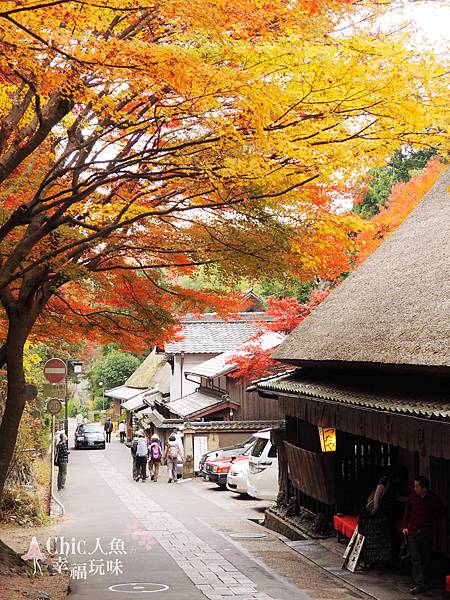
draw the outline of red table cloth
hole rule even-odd
[[[352,535],[357,526],[358,522],[358,515],[345,515],[341,516],[335,515],[334,518],[334,528],[348,538],[351,538]]]

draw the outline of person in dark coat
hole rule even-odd
[[[55,465],[58,466],[57,488],[60,490],[64,489],[66,481],[69,456],[70,453],[68,449],[68,439],[65,433],[60,433],[60,440],[57,445],[54,460]]]
[[[131,445],[132,465],[132,476],[135,481],[137,480],[138,474],[138,470],[136,462],[136,454],[137,444],[139,437],[139,432],[135,432],[132,441]]]
[[[132,447],[132,451],[136,468],[136,474],[135,481],[142,479],[142,482],[145,482],[147,478],[147,463],[149,455],[149,450],[147,440],[145,436],[144,432],[140,431],[137,434],[137,439],[133,443]]]
[[[111,434],[114,427],[111,418],[109,417],[106,421],[104,426],[104,430],[106,434],[106,442],[111,442]]]
[[[439,497],[431,491],[429,482],[426,477],[420,476],[415,479],[413,491],[409,497],[406,504],[403,522],[403,533],[407,536],[408,546],[412,567],[412,576],[414,585],[409,592],[414,595],[424,592],[427,588],[426,584],[431,562],[433,542],[433,531],[436,524],[445,514],[445,509]]]

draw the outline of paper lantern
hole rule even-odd
[[[318,427],[319,433],[321,448],[323,452],[336,452],[336,429],[327,427]]]

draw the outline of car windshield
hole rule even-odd
[[[211,451],[204,455],[205,459],[209,460],[212,459],[216,458],[223,455],[224,450],[217,450],[215,451]]]
[[[247,448],[254,445],[254,444],[258,438],[252,435],[242,443],[242,446],[246,448]]]
[[[252,452],[254,444],[253,444],[246,448],[242,453],[243,456],[250,456]]]
[[[242,454],[242,449],[229,449],[231,450],[221,451],[216,457],[216,454],[213,454],[208,457],[208,460],[224,459],[238,456]]]
[[[260,457],[262,454],[266,446],[268,440],[263,438],[258,438],[255,444],[252,448],[251,452],[251,456],[256,457]]]
[[[242,454],[242,448],[237,448],[239,449],[227,450],[229,451],[224,451],[221,457],[234,457]]]
[[[103,431],[100,425],[98,424],[86,424],[81,426],[80,427],[78,433],[100,433]]]

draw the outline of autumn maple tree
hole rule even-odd
[[[23,346],[28,338],[97,336],[130,347],[149,346],[173,336],[178,324],[175,315],[210,307],[231,309],[220,295],[183,289],[176,283],[180,274],[192,273],[199,265],[227,280],[270,278],[286,272],[298,277],[340,272],[350,259],[360,218],[336,214],[324,189],[329,184],[336,189],[354,169],[370,167],[375,159],[389,156],[399,143],[439,143],[444,69],[431,54],[413,55],[398,34],[381,35],[367,17],[354,27],[363,5],[344,1],[170,0],[156,5],[129,0],[5,0],[0,6],[0,202],[0,296],[3,328],[0,363],[7,366],[8,385],[6,406],[0,428],[0,495],[24,406]]]
[[[265,348],[263,343],[264,335],[270,332],[287,335],[300,325],[303,321],[330,293],[330,289],[325,290],[312,290],[309,301],[302,304],[297,298],[289,297],[278,298],[270,296],[267,300],[267,315],[272,319],[261,321],[259,330],[255,336],[251,339],[227,361],[235,367],[230,377],[249,381],[273,374],[283,369],[283,366],[272,358],[274,348]]]
[[[417,173],[407,182],[399,182],[395,184],[388,198],[386,206],[380,207],[378,213],[370,220],[370,226],[358,235],[357,242],[356,266],[362,264],[407,217],[411,213],[448,167],[438,156],[431,159],[423,170]]]
[[[332,291],[340,283],[338,281],[325,290],[314,290],[311,294],[308,302],[302,303],[295,298],[289,297],[278,298],[269,296],[267,303],[267,313],[272,316],[272,321],[261,322],[260,329],[244,348],[230,358],[229,363],[235,366],[232,377],[249,381],[272,375],[283,369],[283,365],[272,358],[273,348],[263,348],[263,335],[270,331],[287,335],[295,329]],[[420,202],[448,167],[439,157],[433,157],[424,169],[413,175],[409,181],[396,183],[389,196],[386,205],[378,208],[379,212],[373,216],[368,225],[358,235],[352,268],[358,268],[401,224]]]

